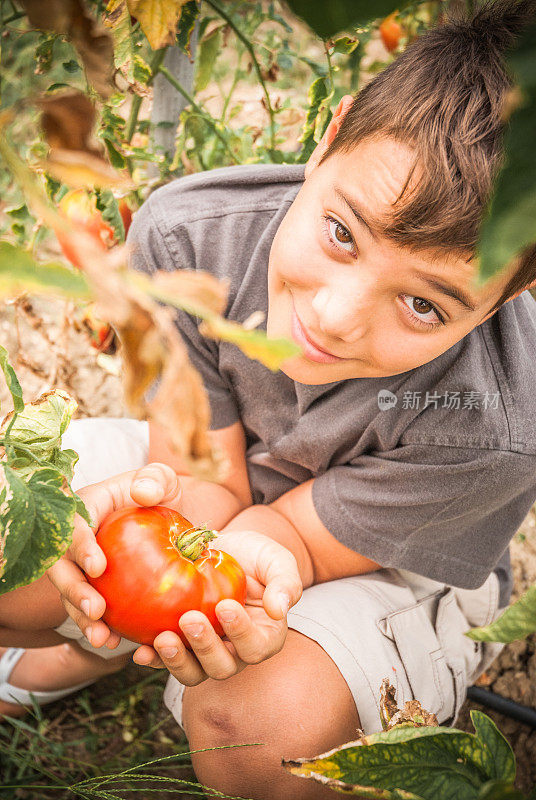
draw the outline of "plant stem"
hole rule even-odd
[[[332,62],[328,44],[324,40],[324,47],[328,65],[328,75],[331,85],[331,94],[333,94],[335,88],[334,83]]]
[[[237,36],[243,43],[250,54],[256,72],[264,93],[266,105],[270,120],[270,145],[271,151],[275,151],[276,147],[275,140],[275,115],[267,88],[261,72],[260,66],[256,57],[252,44],[237,26],[232,19],[220,5],[214,0],[206,0],[207,3],[214,8],[221,17],[226,20]]]
[[[137,121],[143,98],[136,94],[133,99],[131,109],[127,123],[125,134],[126,141],[130,143],[136,128]],[[164,59],[168,47],[164,47],[154,52],[149,62],[149,66],[151,70],[151,75],[147,82],[147,86],[151,86],[157,74]]]
[[[194,99],[166,67],[161,66],[159,70],[160,72],[176,90],[180,92],[197,113],[212,127],[217,137],[221,140],[234,163],[238,163],[236,157],[230,148],[228,143],[222,132],[218,129],[217,124],[210,115],[199,106]]]
[[[6,25],[23,17],[26,16],[26,13],[22,11],[19,11],[15,12],[10,16],[2,20],[3,25]]]

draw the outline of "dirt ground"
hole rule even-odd
[[[0,342],[7,347],[22,384],[26,401],[55,386],[66,389],[80,403],[75,416],[129,416],[122,397],[120,379],[100,366],[97,352],[89,345],[86,335],[73,327],[73,308],[63,301],[28,298],[16,304],[0,305]],[[483,678],[483,683],[497,693],[528,706],[536,707],[536,635],[525,641],[514,642],[505,648]],[[536,784],[536,731],[510,719],[482,708],[495,720],[514,748],[518,764],[518,787],[526,792]],[[536,505],[527,516],[511,544],[515,580],[514,597],[519,597],[536,579]],[[467,701],[457,726],[471,731],[469,709],[480,707]],[[2,414],[10,408],[7,391],[2,383],[0,390]],[[119,367],[119,356],[113,356],[112,365]]]

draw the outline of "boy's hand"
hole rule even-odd
[[[178,681],[189,686],[197,685],[208,678],[223,680],[243,670],[247,665],[258,663],[274,655],[282,649],[287,634],[286,613],[301,597],[302,585],[296,561],[292,553],[283,546],[264,535],[253,531],[231,531],[222,534],[210,543],[210,547],[227,552],[240,563],[247,576],[247,593],[245,609],[237,601],[229,599],[221,600],[216,607],[216,614],[229,641],[221,640],[203,612],[191,610],[181,616],[179,625],[194,651],[187,650],[176,633],[165,631],[156,637],[153,648],[143,645],[132,655],[136,663],[157,668],[165,666]],[[225,620],[226,612],[234,615],[234,620]],[[198,630],[189,630],[189,626],[197,626]]]
[[[82,569],[94,578],[103,573],[106,567],[106,559],[103,552],[96,542],[95,534],[101,522],[112,512],[122,507],[135,505],[148,506],[163,504],[180,511],[181,490],[178,477],[172,467],[159,463],[153,463],[136,470],[126,472],[79,490],[78,494],[83,499],[95,528],[91,528],[80,516],[76,515],[71,548],[46,573],[60,593],[65,610],[76,623],[93,646],[115,648],[120,640],[120,636],[114,632],[100,619],[105,609],[105,600],[87,581]]]

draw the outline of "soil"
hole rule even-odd
[[[74,310],[70,303],[51,299],[21,298],[18,303],[0,306],[0,342],[7,348],[22,385],[26,401],[33,399],[43,392],[54,387],[65,388],[79,403],[75,416],[129,416],[123,400],[119,376],[106,371],[96,350],[92,348],[84,332],[74,328]],[[518,641],[506,646],[494,663],[480,679],[479,684],[519,703],[536,708],[536,635],[524,641]],[[536,783],[536,730],[467,700],[456,726],[472,732],[469,710],[477,707],[489,714],[510,742],[515,752],[518,766],[518,788],[527,793]],[[513,600],[519,597],[536,579],[536,505],[525,518],[511,545],[515,584]],[[11,408],[7,391],[2,383],[0,394],[2,414]],[[119,355],[114,355],[108,363],[117,371],[120,365]]]

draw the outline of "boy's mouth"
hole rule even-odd
[[[339,357],[321,348],[312,341],[301,322],[297,314],[293,302],[291,330],[292,336],[296,342],[302,347],[304,356],[309,360],[319,363],[334,363],[343,361],[348,359]]]

